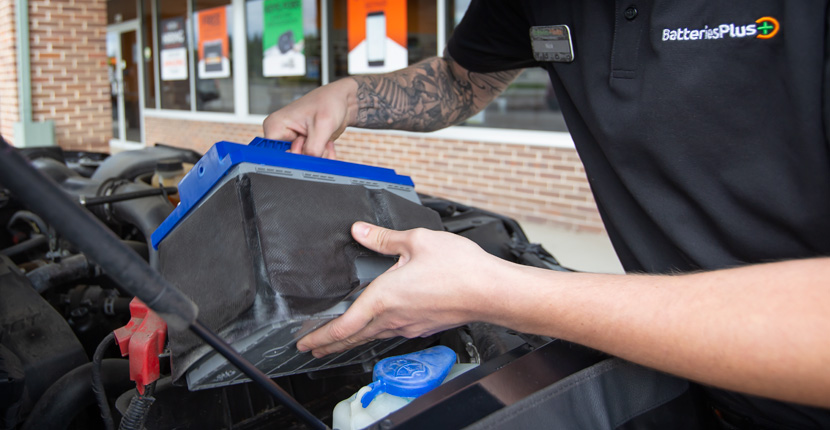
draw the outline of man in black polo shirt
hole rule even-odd
[[[646,365],[718,387],[823,408],[830,407],[830,313],[830,260],[820,257],[830,254],[830,154],[828,150],[830,83],[827,1],[660,2],[652,0],[610,3],[602,1],[474,1],[450,41],[445,58],[433,58],[391,74],[347,78],[321,88],[265,119],[265,137],[294,141],[293,151],[320,156],[334,156],[334,141],[347,126],[429,131],[457,123],[480,111],[526,67],[542,67],[548,70],[611,240],[628,275],[561,274],[514,266],[495,259],[461,238],[434,232],[393,232],[358,222],[352,231],[357,241],[379,252],[402,255],[397,267],[374,282],[345,315],[302,340],[297,347],[320,355],[341,350],[373,338],[423,335],[472,321],[484,321],[579,342]],[[710,389],[714,406],[755,426],[805,428],[830,427],[830,411]],[[509,298],[497,293],[500,285],[515,285]],[[419,284],[418,294],[406,287]]]

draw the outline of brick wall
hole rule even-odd
[[[251,124],[187,121],[172,119],[167,119],[144,116],[145,142],[148,147],[160,143],[191,149],[204,154],[215,142],[223,140],[242,143],[248,143],[256,136],[262,136],[262,125]]]
[[[520,221],[527,221],[585,231],[600,232],[603,228],[580,160],[574,149],[438,139],[425,136],[407,136],[348,131],[337,141],[338,159],[392,168],[399,173],[413,177],[419,192],[438,196],[508,215]],[[190,121],[145,117],[145,135],[148,146],[159,142],[204,152],[217,141],[224,140],[245,143],[262,133],[260,125]]]
[[[55,120],[56,142],[65,149],[107,151],[112,133],[112,118],[106,49],[106,0],[30,0],[30,25],[33,120],[37,121]]]
[[[14,21],[14,4],[12,0],[0,0],[0,132],[8,142],[14,142],[13,129],[13,124],[19,121],[16,64],[16,41]]]

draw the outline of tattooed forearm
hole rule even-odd
[[[522,69],[488,73],[478,73],[467,71],[447,56],[430,58],[405,69],[387,74],[358,76],[352,78],[358,82],[357,99],[358,110],[356,126],[366,128],[390,128],[415,131],[434,131],[460,122],[479,112],[509,85]]]

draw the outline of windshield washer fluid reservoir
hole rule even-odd
[[[430,391],[448,380],[448,376],[451,372],[454,377],[478,365],[468,363],[456,364],[456,355],[449,347],[437,346],[425,350],[381,360],[374,366],[373,381],[370,385],[362,387],[357,393],[336,405],[333,412],[333,429],[338,430],[356,430],[365,428],[395,411],[403,407],[416,398]]]

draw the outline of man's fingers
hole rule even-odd
[[[263,121],[263,135],[266,139],[288,141],[294,141],[300,137],[301,137],[296,131],[289,127],[277,117],[272,114]]]
[[[317,347],[312,349],[313,355],[318,358],[329,354],[341,352],[380,339],[385,339],[398,336],[391,330],[385,330],[377,320],[373,320],[358,332],[340,341]]]
[[[303,147],[305,142],[305,138],[304,136],[300,136],[293,140],[293,141],[291,145],[290,152],[296,154],[301,154],[303,150]]]
[[[329,345],[342,342],[356,342],[361,339],[354,339],[351,337],[360,332],[372,321],[372,316],[368,312],[364,312],[354,303],[347,312],[301,339],[297,344],[297,349],[302,352],[310,350],[316,350]]]
[[[334,133],[337,127],[332,120],[322,116],[316,116],[308,126],[308,135],[305,143],[303,147],[303,154],[313,156],[322,157],[327,148],[327,144],[333,139]]]
[[[323,156],[323,158],[332,159],[336,159],[336,152],[334,146],[334,142],[330,140],[330,141],[327,142]]]
[[[375,340],[377,339],[374,337],[356,335],[342,341],[322,346],[312,349],[312,354],[317,358],[319,358],[333,353],[337,353],[348,350]]]
[[[363,222],[355,222],[352,227],[352,235],[354,239],[367,248],[385,255],[401,255],[406,254],[408,250],[407,241],[407,232],[395,231]]]

